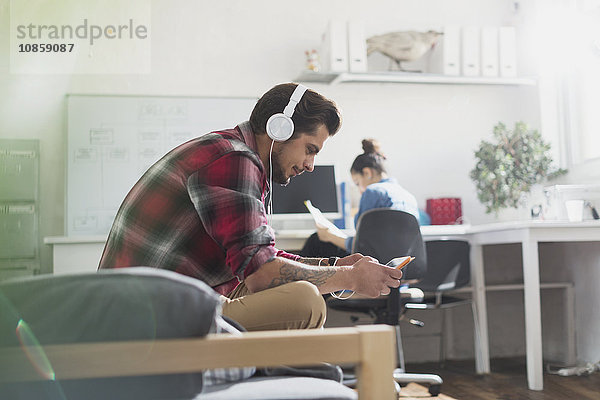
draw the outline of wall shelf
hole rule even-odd
[[[398,72],[356,73],[322,73],[309,71],[305,71],[295,80],[301,82],[330,84],[347,83],[351,82],[360,83],[402,83],[425,84],[460,84],[483,85],[526,85],[533,86],[537,84],[537,79],[529,77],[516,77],[512,78],[494,77],[484,77],[454,76],[424,73]]]

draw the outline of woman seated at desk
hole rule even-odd
[[[415,216],[419,221],[419,212],[417,202],[414,196],[398,184],[394,178],[388,177],[384,165],[385,157],[380,150],[380,144],[375,139],[365,139],[361,142],[364,153],[355,158],[350,170],[353,182],[357,185],[361,193],[359,208],[354,220],[356,226],[361,215],[366,211],[377,208],[391,208],[407,212]],[[342,257],[351,253],[353,242],[353,237],[344,238],[327,229],[317,226],[317,232],[308,238],[300,254],[305,257],[312,257],[335,256]]]

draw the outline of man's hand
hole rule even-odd
[[[364,258],[364,257],[366,257],[359,253],[355,253],[348,256],[341,258],[337,261],[336,266],[350,266],[354,264]],[[368,257],[373,261],[377,262],[377,260],[371,257]]]
[[[360,294],[370,297],[377,297],[381,295],[386,295],[390,293],[390,288],[396,288],[400,286],[400,280],[402,277],[402,271],[377,263],[377,261],[371,257],[362,257],[360,260],[353,264],[351,272],[353,285],[352,290]]]

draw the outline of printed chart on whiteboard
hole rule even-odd
[[[177,145],[215,130],[228,129],[248,119],[257,99],[252,98],[217,98],[68,95],[67,169],[66,236],[103,235],[108,233],[120,204],[130,189],[150,166]]]

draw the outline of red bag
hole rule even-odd
[[[438,198],[436,199],[427,199],[426,204],[426,212],[430,215],[432,225],[443,225],[462,224],[462,215],[461,198]]]

